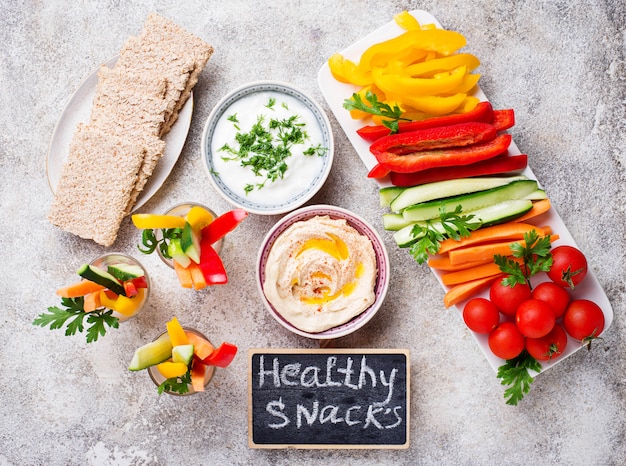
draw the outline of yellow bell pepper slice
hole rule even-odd
[[[201,229],[205,227],[211,223],[214,219],[213,215],[206,209],[198,205],[192,207],[186,215],[186,219],[195,233],[199,233]]]
[[[428,96],[435,95],[451,91],[459,85],[465,76],[467,70],[465,66],[459,66],[445,76],[430,78],[414,78],[405,75],[391,74],[386,74],[383,70],[376,68],[372,72],[376,86],[380,88],[384,93],[399,96],[398,101],[410,103],[405,98],[405,96],[411,97],[418,96]],[[414,107],[420,110],[422,108]]]
[[[481,64],[477,57],[471,54],[461,53],[463,54],[455,54],[447,57],[437,58],[419,63],[415,63],[404,68],[403,72],[407,75],[413,77],[430,77],[430,75],[443,71],[449,71],[461,66],[465,66],[468,72],[477,68]]]
[[[331,73],[336,80],[345,83],[349,83],[361,86],[365,86],[372,83],[372,78],[369,70],[363,71],[352,61],[344,58],[341,54],[335,53],[329,58],[328,63]]]
[[[184,375],[188,370],[188,366],[182,362],[178,362],[166,361],[155,365],[163,377],[168,378],[180,377]]]
[[[151,229],[174,228],[183,228],[185,224],[185,219],[182,217],[172,215],[152,214],[135,214],[130,218],[137,229]]]
[[[105,290],[100,291],[100,304],[106,308],[113,310],[127,317],[130,317],[137,313],[143,303],[145,296],[145,288],[137,288],[137,294],[133,297],[127,297],[122,295],[118,295],[114,298],[110,298]]]
[[[449,96],[437,96],[433,95],[421,96],[404,96],[404,102],[415,109],[435,116],[442,116],[456,111],[463,103],[468,95],[463,93],[459,93]]]
[[[415,17],[411,15],[408,11],[405,10],[400,13],[396,14],[393,18],[397,25],[407,31],[421,29],[421,25],[420,24]]]
[[[367,49],[363,53],[359,62],[359,68],[363,73],[372,69],[372,59],[378,54],[377,60],[380,61],[380,56],[387,56],[392,57],[409,49],[417,49],[429,52],[435,52],[445,56],[450,55],[467,44],[464,36],[458,32],[440,29],[425,30],[421,29],[408,31],[394,38],[375,44]]]
[[[167,332],[170,338],[172,346],[185,345],[189,344],[188,338],[183,328],[175,316],[171,320],[166,323]]]

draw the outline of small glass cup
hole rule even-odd
[[[148,371],[150,378],[157,387],[167,379],[161,374],[156,366],[149,366]],[[215,366],[207,366],[205,371],[204,386],[206,388],[214,376],[215,370]],[[188,396],[197,393],[190,384],[188,385],[189,391],[183,394],[166,390],[162,393],[165,393],[176,396]],[[210,342],[202,333],[195,329],[188,327],[182,327],[186,332],[190,332]],[[158,339],[168,332],[165,331],[156,336],[153,341]]]
[[[144,274],[147,283],[147,287],[143,293],[143,296],[140,304],[136,308],[132,314],[125,315],[113,310],[113,316],[117,317],[121,323],[137,315],[145,306],[150,294],[151,285],[150,278],[144,266],[139,261],[132,257],[123,253],[117,252],[112,252],[100,256],[93,260],[90,264],[103,270],[107,270],[108,266],[112,265],[121,264],[137,266],[141,268]]]
[[[192,207],[197,206],[201,207],[205,209],[210,212],[214,219],[218,217],[217,216],[214,211],[204,205],[199,203],[189,202],[184,202],[176,205],[172,207],[163,214],[167,215],[171,215],[183,217],[187,214]],[[173,260],[164,257],[161,252],[157,246],[157,251],[159,256],[163,262],[171,268],[173,268]],[[223,242],[223,238],[216,242],[212,245],[215,251],[219,254],[222,247]],[[158,239],[161,239],[161,232],[159,229],[156,234]]]

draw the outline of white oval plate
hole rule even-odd
[[[63,167],[69,155],[69,147],[78,124],[88,122],[91,112],[92,104],[95,94],[100,66],[98,66],[81,84],[72,96],[62,113],[53,132],[46,160],[46,169],[49,185],[54,194],[60,179]],[[193,92],[180,112],[176,121],[169,132],[163,139],[166,143],[165,151],[154,171],[138,198],[132,211],[136,211],[154,195],[166,180],[178,159],[185,143],[191,123],[191,119],[193,111]],[[111,67],[116,63],[118,55],[102,64]]]
[[[300,90],[289,84],[271,81],[257,81],[240,86],[229,93],[217,103],[208,118],[203,132],[201,148],[203,161],[210,180],[216,190],[230,203],[251,213],[263,215],[273,215],[282,214],[293,210],[301,206],[315,195],[324,184],[332,166],[334,151],[334,141],[330,124],[328,118],[317,102]],[[243,98],[256,93],[267,91],[281,94],[298,100],[308,108],[317,122],[322,135],[322,146],[328,148],[321,169],[308,185],[303,185],[301,190],[295,195],[290,198],[270,203],[262,203],[253,201],[227,186],[219,175],[214,158],[218,157],[212,148],[216,128],[222,117],[234,103]]]
[[[343,105],[344,100],[350,98],[353,93],[359,90],[358,86],[341,83],[333,78],[327,62],[320,69],[318,75],[318,84],[330,108],[367,169],[369,170],[378,162],[369,150],[369,143],[359,136],[356,130],[368,123],[352,119]],[[592,271],[590,269],[587,277],[572,294],[572,299],[588,299],[595,302],[603,310],[605,317],[605,332],[613,321],[613,311],[609,300]],[[386,24],[340,52],[346,58],[357,61],[365,50],[372,45],[397,36],[404,31],[392,20]],[[551,225],[554,234],[558,234],[560,239],[554,242],[554,247],[565,244],[577,247],[575,242],[556,210],[553,206],[549,211],[541,216],[536,221],[543,225]],[[501,359],[496,357],[489,349],[486,336],[471,332],[488,362],[495,372],[505,362]],[[568,336],[568,343],[563,355],[554,361],[542,362],[542,372],[560,362],[581,348],[581,344]],[[439,21],[425,10],[416,10],[409,12],[422,24],[434,24],[441,29]],[[534,278],[533,286],[548,279],[543,272]],[[488,100],[478,85],[473,95],[482,100]],[[521,153],[513,141],[509,148],[509,153],[513,155]],[[441,282],[441,272],[433,269],[434,274],[445,291],[449,289]],[[532,179],[537,179],[528,166],[522,173]],[[387,179],[377,180],[381,187],[391,185]],[[455,306],[461,315],[466,301]],[[476,295],[488,298],[488,290]]]

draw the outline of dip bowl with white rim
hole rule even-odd
[[[348,335],[361,328],[370,321],[382,306],[388,290],[390,268],[388,255],[382,240],[376,231],[363,219],[357,215],[345,209],[329,205],[312,205],[294,211],[279,220],[266,235],[263,241],[257,258],[256,273],[257,286],[264,304],[272,317],[285,328],[296,334],[313,339],[328,340]],[[327,216],[333,219],[343,219],[361,235],[367,237],[371,243],[374,251],[377,270],[374,288],[375,300],[371,305],[348,321],[323,331],[314,333],[301,330],[291,323],[277,311],[267,298],[264,289],[264,284],[266,277],[266,268],[271,249],[279,237],[295,223],[309,220],[318,216],[322,217]]]
[[[334,140],[329,120],[319,104],[304,92],[287,83],[271,81],[255,81],[241,86],[231,91],[218,102],[210,114],[204,128],[201,145],[202,157],[210,181],[216,190],[233,205],[259,215],[276,215],[289,212],[303,205],[319,191],[325,182],[332,166],[334,155]],[[305,137],[297,142],[295,138],[280,138],[279,131],[285,134],[296,135],[299,130]],[[254,154],[254,160],[245,154]],[[286,144],[287,155],[282,151]],[[268,150],[268,140],[272,149]]]

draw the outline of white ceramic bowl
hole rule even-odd
[[[377,232],[363,219],[357,215],[343,208],[327,205],[314,205],[299,209],[287,215],[277,222],[267,234],[262,243],[257,260],[256,276],[258,288],[264,304],[274,319],[285,328],[296,334],[314,339],[324,340],[345,336],[359,329],[372,319],[382,305],[388,289],[390,268],[389,259],[385,246]],[[316,216],[324,216],[325,214],[334,219],[344,219],[361,234],[367,236],[370,240],[375,252],[378,271],[375,287],[375,302],[367,309],[346,323],[318,333],[311,333],[300,330],[283,318],[268,301],[263,291],[263,283],[265,279],[265,267],[267,258],[276,239],[289,227],[295,222],[307,220]]]
[[[328,118],[318,103],[303,92],[289,84],[270,81],[259,81],[246,84],[233,90],[220,100],[210,114],[204,128],[201,145],[202,156],[207,173],[213,186],[228,202],[251,213],[266,215],[275,215],[289,212],[301,206],[313,197],[325,183],[331,168],[334,156],[334,140]],[[223,157],[228,154],[220,149],[226,144],[236,148],[234,122],[227,119],[236,114],[240,132],[247,133],[260,114],[266,115],[266,120],[279,115],[298,115],[297,122],[306,123],[304,129],[310,136],[305,145],[295,146],[291,157],[286,158],[287,168],[283,179],[266,183],[265,187],[246,194],[244,188],[246,184],[262,183],[264,177],[254,175],[250,167],[242,167],[239,161],[224,162]],[[305,156],[301,154],[304,149],[318,144],[326,150],[323,156]],[[269,110],[266,105],[269,97],[277,99],[273,110]]]

